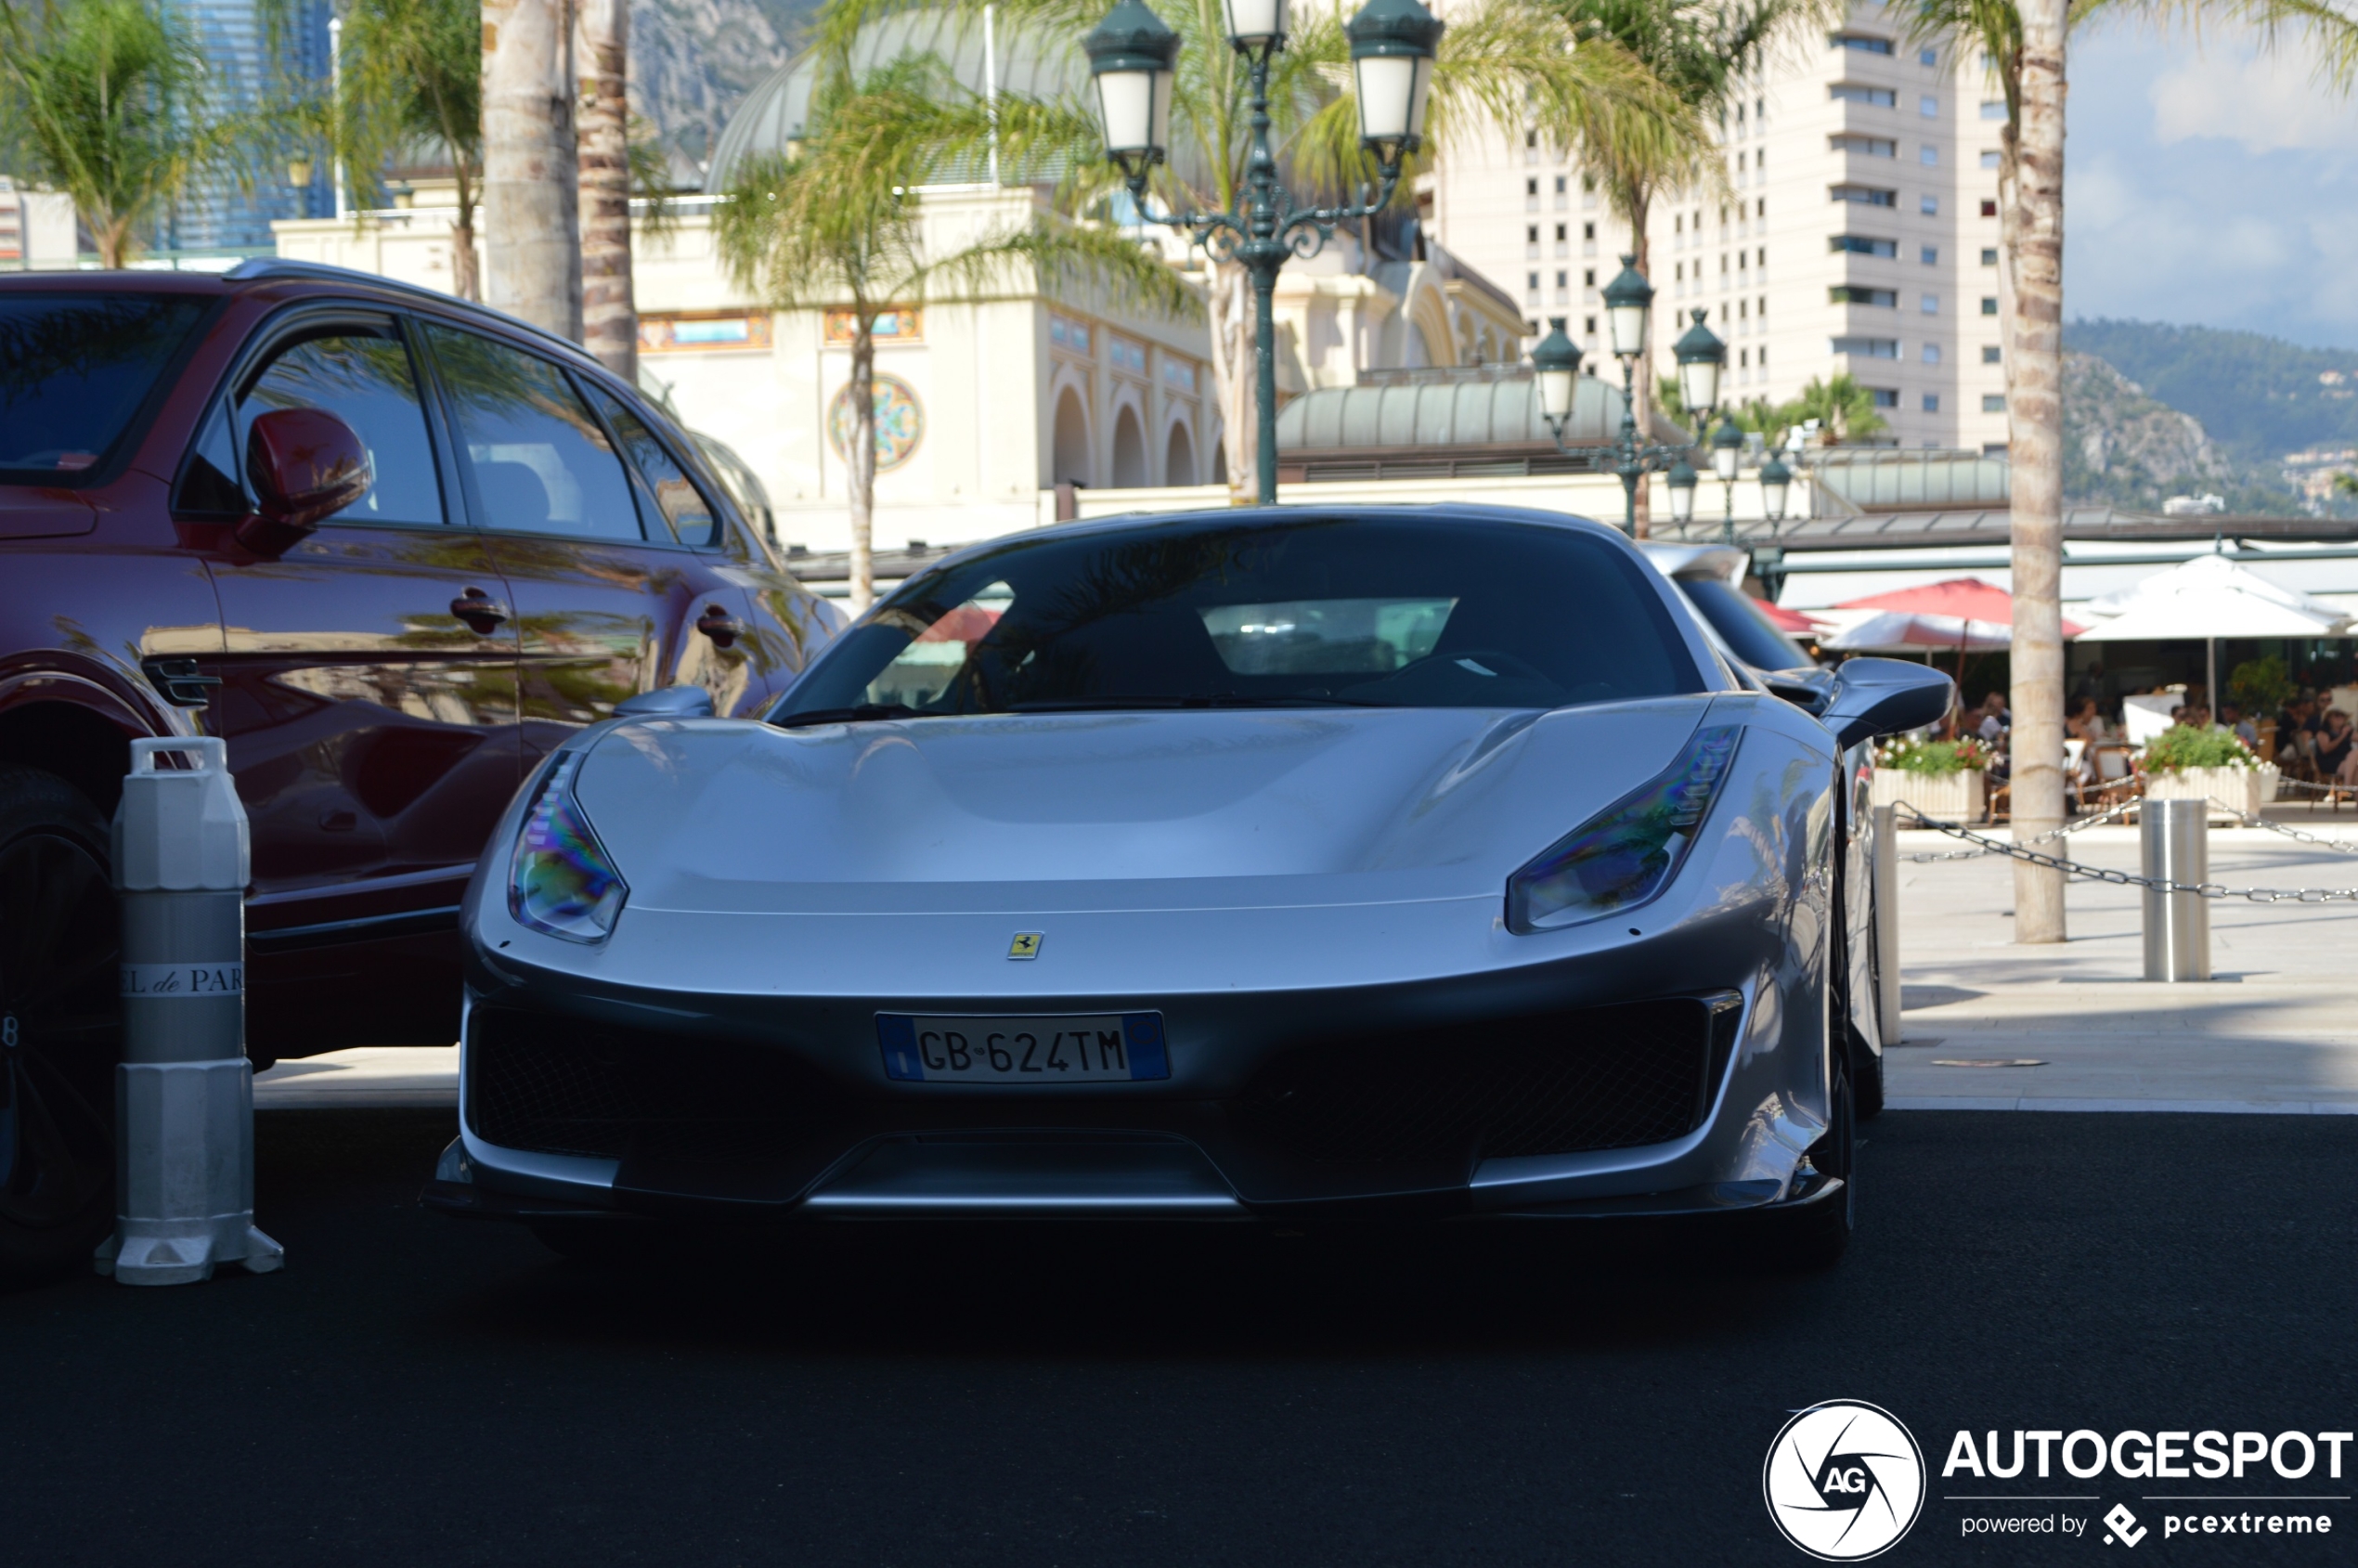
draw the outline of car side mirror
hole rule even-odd
[[[235,534],[240,543],[261,554],[277,554],[311,532],[318,523],[364,499],[374,484],[373,465],[369,450],[347,423],[326,410],[308,408],[274,409],[258,416],[250,428],[246,456],[247,478],[257,499],[255,512],[239,525]]]
[[[712,717],[716,710],[711,693],[701,685],[679,684],[636,694],[615,704],[615,717],[658,718]]]
[[[1935,723],[1947,714],[1954,701],[1954,684],[1948,676],[1924,665],[1886,658],[1857,657],[1835,669],[1833,697],[1820,717],[1844,750],[1870,737],[1897,733]]]
[[[1834,672],[1812,667],[1776,671],[1756,671],[1756,677],[1770,693],[1795,706],[1815,716],[1823,715],[1838,683]]]

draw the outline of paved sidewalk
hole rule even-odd
[[[1992,858],[1900,866],[1904,1039],[1886,1057],[1888,1103],[1898,1108],[2315,1112],[2358,1114],[2358,903],[2263,905],[2233,899],[2211,902],[2213,982],[2166,986],[2142,980],[2141,891],[2114,885],[2074,881],[2067,893],[2068,942],[2032,948],[2013,943],[2013,862]],[[2210,880],[2231,887],[2358,888],[2358,858],[2249,829],[2214,829],[2209,837]],[[2106,825],[2071,836],[2073,859],[2131,873],[2140,863],[2137,829]],[[2293,813],[2287,824],[2358,845],[2358,823]],[[1958,841],[1924,830],[1901,834],[1901,855],[1962,849]]]
[[[281,1063],[254,1076],[254,1102],[258,1109],[360,1108],[456,1108],[458,1096],[458,1051],[455,1044],[442,1047],[359,1047]]]

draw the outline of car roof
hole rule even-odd
[[[297,284],[290,298],[313,293],[370,298],[389,305],[426,305],[445,313],[467,317],[525,335],[586,367],[598,368],[598,361],[577,343],[508,313],[427,287],[335,266],[274,257],[255,257],[220,274],[159,270],[25,272],[0,277],[0,292],[39,292],[173,293],[219,297],[263,286]]]

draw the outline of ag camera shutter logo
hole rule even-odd
[[[1772,1444],[1763,1471],[1764,1495],[1773,1522],[1791,1543],[1809,1556],[1827,1562],[1854,1562],[1874,1557],[1902,1539],[1918,1517],[1924,1498],[1926,1472],[1921,1451],[1903,1423],[1877,1406],[1855,1401],[1831,1401],[1800,1412],[1784,1425]]]

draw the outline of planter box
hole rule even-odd
[[[2253,769],[2224,768],[2195,769],[2147,775],[2144,797],[2157,799],[2210,799],[2255,815],[2261,805],[2275,798],[2280,771],[2271,762]],[[2213,820],[2235,821],[2226,812],[2213,810]]]
[[[1981,821],[1985,809],[1985,774],[1972,769],[1940,776],[1879,767],[1873,771],[1871,786],[1872,806],[1908,804],[1926,817],[1946,822],[1966,823]]]

